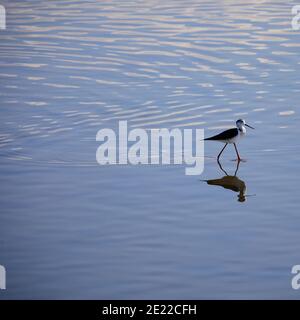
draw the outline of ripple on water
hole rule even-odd
[[[113,127],[118,120],[128,120],[131,127],[159,126],[182,127],[202,126],[220,129],[219,121],[226,123],[227,114],[233,120],[239,116],[246,116],[256,120],[259,114],[265,122],[268,116],[279,115],[279,128],[289,128],[289,121],[298,115],[286,105],[292,105],[299,91],[299,85],[295,79],[299,71],[297,35],[289,29],[290,9],[287,4],[275,1],[269,6],[262,2],[249,1],[238,5],[234,1],[222,2],[189,1],[189,5],[181,2],[164,3],[154,0],[144,2],[129,3],[109,2],[87,2],[83,5],[79,2],[28,2],[16,1],[15,5],[7,4],[13,29],[1,33],[0,82],[4,124],[0,130],[0,134],[8,134],[12,140],[1,143],[1,152],[5,153],[5,149],[24,147],[34,153],[34,143],[27,139],[29,135],[38,144],[39,138],[43,138],[63,144],[78,136],[89,139],[102,127]],[[280,81],[283,75],[290,87],[287,91]],[[17,112],[12,113],[11,108],[16,108]]]

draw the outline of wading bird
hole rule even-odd
[[[205,140],[218,141],[224,143],[225,143],[225,145],[222,149],[217,158],[219,160],[220,157],[224,150],[228,144],[234,144],[235,149],[237,156],[237,161],[241,161],[236,145],[236,142],[246,134],[246,126],[252,129],[255,129],[246,123],[244,119],[240,119],[236,121],[236,128],[229,129],[217,135],[204,139]]]

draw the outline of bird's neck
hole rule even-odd
[[[246,133],[246,129],[245,126],[240,126],[239,128],[238,126],[239,133],[244,134]]]

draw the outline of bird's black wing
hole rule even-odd
[[[229,129],[217,135],[204,139],[205,140],[227,140],[236,137],[238,134],[238,129],[236,128],[231,128],[233,129]]]

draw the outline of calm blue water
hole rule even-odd
[[[0,262],[7,269],[7,290],[0,291],[0,299],[52,298],[57,299],[145,299],[287,298],[300,299],[300,292],[291,288],[291,267],[300,263],[300,239],[299,156],[300,32],[291,29],[291,7],[298,2],[266,1],[170,1],[2,1],[7,11],[7,29],[0,31]],[[183,166],[98,166],[95,156],[99,143],[94,140],[100,128],[115,128],[120,120],[127,120],[130,128],[204,128],[207,136],[233,126],[236,119],[243,117],[255,127],[239,145],[239,152],[248,162],[241,163],[235,176],[234,148],[229,145],[222,159],[222,167],[229,177],[219,168],[215,158],[222,146],[212,142],[205,143],[205,170],[201,176],[185,176]]]

